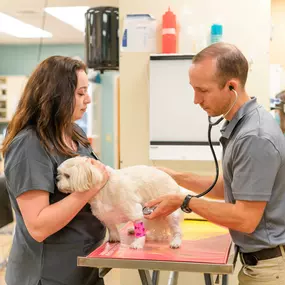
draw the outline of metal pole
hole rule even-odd
[[[105,276],[108,272],[112,270],[112,268],[99,268],[99,277],[101,278],[105,277]]]
[[[204,275],[205,285],[213,285],[214,284],[212,278],[211,274],[205,273]]]
[[[160,271],[156,270],[153,270],[152,279],[152,285],[158,285],[159,279]]]
[[[175,271],[171,271],[168,279],[168,285],[177,285],[178,283],[178,278],[179,272]]]
[[[222,278],[222,285],[228,285],[228,275],[223,275]]]
[[[142,283],[142,285],[152,285],[152,282],[151,277],[149,271],[150,270],[143,270],[139,269],[139,271],[138,269],[139,273]]]

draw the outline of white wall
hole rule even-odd
[[[271,9],[272,23],[273,28],[272,33],[272,40],[270,44],[270,62],[273,64],[281,64],[285,69],[285,59],[284,55],[285,43],[285,21],[284,17],[285,13],[285,1],[283,0],[271,0],[272,5]]]
[[[237,1],[227,0],[219,0],[215,1],[203,0],[170,0],[166,2],[162,0],[151,1],[153,0],[138,1],[120,0],[119,2],[121,27],[122,29],[124,16],[129,13],[149,13],[155,17],[160,25],[163,13],[166,11],[169,5],[177,16],[178,22],[183,15],[183,11],[187,11],[192,13],[191,19],[189,23],[196,27],[202,24],[209,30],[212,23],[218,20],[224,25],[224,41],[236,44],[253,64],[249,75],[247,87],[250,96],[256,96],[261,104],[268,108],[269,104],[269,48],[270,26],[270,0],[241,0]],[[156,164],[168,166],[174,168],[195,171],[201,173],[212,173],[214,168],[213,164],[208,162],[153,162],[148,160],[149,128],[148,75],[148,53],[121,53],[120,57],[121,99],[121,167],[137,164]],[[160,36],[158,30],[158,52],[160,52]],[[181,42],[187,39],[180,39]]]
[[[284,54],[285,46],[285,17],[284,19],[285,11],[285,0],[271,0],[272,37],[270,44],[270,63],[276,65],[280,65],[279,72],[276,74],[275,81],[279,80],[278,85],[279,83],[279,89],[277,90],[273,87],[273,91],[272,93],[273,97],[280,91],[285,89],[285,58]]]

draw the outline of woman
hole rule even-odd
[[[7,285],[55,285],[59,284],[74,285],[104,284],[103,280],[98,277],[98,270],[89,268],[77,267],[77,256],[84,256],[101,244],[105,234],[105,227],[92,215],[88,202],[100,189],[107,181],[108,175],[103,165],[105,177],[101,184],[83,193],[64,194],[58,191],[56,184],[57,167],[65,160],[76,155],[86,156],[93,158],[92,163],[101,163],[96,161],[89,143],[84,133],[74,122],[82,117],[91,99],[87,93],[88,81],[85,69],[85,65],[81,62],[67,57],[53,56],[43,61],[30,76],[16,111],[8,127],[7,135],[3,143],[4,169],[7,182],[7,187],[16,217],[16,228],[6,273],[6,279]]]

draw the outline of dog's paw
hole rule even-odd
[[[180,247],[182,242],[181,237],[175,236],[177,237],[174,237],[170,244],[170,247],[174,249],[176,249]]]
[[[132,244],[130,246],[131,249],[143,249],[145,242],[145,237],[138,237],[140,238],[136,238]]]
[[[129,230],[127,231],[129,235],[134,235],[135,232],[133,227],[127,229]]]

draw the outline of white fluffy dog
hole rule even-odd
[[[120,241],[120,237],[117,226],[119,224],[131,221],[136,225],[139,221],[144,223],[148,238],[159,240],[164,233],[169,230],[171,235],[170,247],[175,248],[180,247],[182,238],[180,224],[180,209],[174,212],[165,218],[150,220],[144,219],[142,210],[144,204],[150,200],[165,194],[180,192],[180,188],[176,182],[166,173],[154,167],[146,166],[133,166],[117,170],[111,170],[108,182],[89,203],[90,203],[93,214],[106,225],[109,231],[109,242],[115,242]],[[58,168],[57,185],[60,192],[69,193],[76,191],[86,191],[102,179],[102,172],[85,157],[74,157],[63,162]],[[143,248],[145,241],[145,236],[140,236],[135,238],[134,242],[131,244],[131,248]]]

